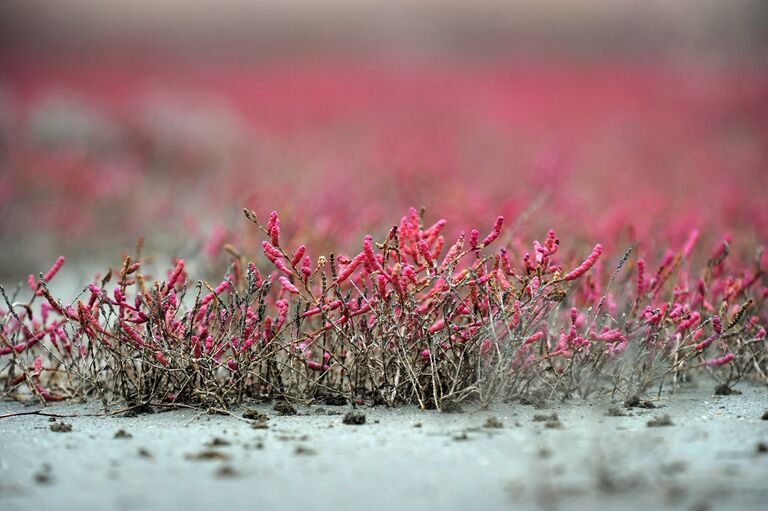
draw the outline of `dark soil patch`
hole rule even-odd
[[[251,428],[254,429],[269,429],[269,424],[265,421],[255,421],[251,423]]]
[[[152,453],[147,449],[142,447],[137,450],[139,456],[145,458],[149,459],[153,458],[153,457]]]
[[[768,411],[765,411],[762,416],[761,419],[764,420],[768,420]]]
[[[297,411],[295,407],[286,401],[278,401],[273,408],[278,414],[282,416],[297,415]]]
[[[768,453],[768,445],[764,442],[758,442],[756,449],[757,453],[762,454]]]
[[[364,425],[366,422],[366,417],[363,413],[355,411],[351,411],[346,414],[343,419],[343,423],[349,425]]]
[[[72,425],[64,422],[54,422],[56,423],[51,423],[49,427],[51,431],[63,433],[67,433],[72,431]]]
[[[328,406],[344,406],[348,404],[348,400],[345,396],[338,394],[326,394],[319,398],[320,402]]]
[[[495,416],[491,416],[486,419],[484,426],[485,428],[500,429],[504,427],[503,422]]]
[[[132,434],[131,434],[123,429],[119,429],[114,435],[114,439],[127,439],[132,438]]]
[[[227,446],[231,445],[231,442],[225,439],[219,437],[215,437],[215,438],[206,444],[205,445],[209,447],[216,447]]]
[[[532,406],[536,409],[542,409],[546,407],[548,403],[548,399],[545,395],[544,391],[538,390],[530,393],[520,398],[520,403],[524,405],[528,405]]]
[[[557,413],[553,412],[551,415],[541,414],[535,414],[532,419],[533,422],[545,422],[550,421],[554,422],[555,421],[559,421],[559,417],[558,417]]]
[[[53,480],[52,472],[52,468],[50,464],[45,463],[39,471],[34,474],[34,479],[36,483],[41,484],[50,484]]]
[[[544,423],[544,427],[550,429],[563,429],[562,423],[559,421],[548,421]]]
[[[647,422],[647,427],[655,427],[672,426],[673,423],[669,415],[662,415],[651,420]]]
[[[156,413],[152,406],[148,403],[139,404],[134,402],[130,402],[126,405],[130,408],[124,413],[123,417],[136,417],[142,414],[149,414]]]
[[[624,403],[624,406],[629,409],[634,408],[653,409],[657,407],[650,401],[646,400],[642,400],[636,395],[629,397]]]
[[[246,419],[258,421],[267,421],[269,416],[255,409],[251,408],[246,408],[242,415]]]
[[[216,450],[208,449],[192,454],[187,454],[185,458],[189,460],[202,461],[213,461],[217,460],[224,461],[228,461],[232,458],[229,454]]]
[[[223,465],[215,471],[215,476],[218,478],[231,478],[238,477],[240,474],[235,468],[230,465]]]
[[[306,446],[302,445],[298,445],[295,449],[294,453],[298,455],[307,456],[316,455],[317,451],[316,450]]]
[[[715,387],[714,391],[715,395],[721,396],[732,395],[739,395],[742,393],[737,390],[732,388],[726,384],[720,384]]]
[[[618,417],[626,416],[626,413],[619,407],[614,405],[609,407],[606,413],[607,416]]]

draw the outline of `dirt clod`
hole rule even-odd
[[[756,449],[757,453],[762,454],[768,453],[768,445],[764,442],[758,442]]]
[[[218,478],[231,478],[236,477],[240,475],[236,469],[230,465],[221,465],[215,472],[215,476]]]
[[[51,423],[49,427],[51,431],[56,432],[67,433],[72,431],[72,425],[64,422],[54,422],[56,423]]]
[[[298,455],[307,456],[316,455],[317,451],[316,450],[306,446],[302,445],[297,445],[294,452]]]
[[[329,406],[344,406],[348,404],[348,400],[345,396],[338,394],[328,394],[321,397],[322,403]]]
[[[251,428],[254,429],[269,429],[269,424],[265,421],[255,421],[251,423]]]
[[[349,425],[362,425],[366,423],[366,417],[363,413],[355,411],[351,411],[346,414],[343,419],[343,423]]]
[[[720,384],[715,387],[714,391],[715,395],[721,396],[732,395],[738,395],[742,393],[726,384]]]
[[[533,417],[532,421],[535,422],[559,421],[559,417],[558,417],[557,413],[553,412],[551,415],[541,414],[535,414]]]
[[[227,461],[231,459],[230,455],[224,452],[216,450],[208,449],[199,452],[191,454],[187,454],[186,457],[188,460],[205,461],[218,460],[223,461]]]
[[[671,420],[670,416],[666,414],[655,418],[647,422],[647,427],[655,427],[672,426],[673,424],[672,420]]]
[[[34,473],[34,479],[36,483],[41,484],[49,484],[53,481],[52,473],[52,469],[51,464],[45,463],[38,472]]]
[[[295,407],[286,401],[279,401],[273,406],[274,410],[278,412],[278,414],[282,416],[297,415],[297,411]]]
[[[761,419],[764,420],[768,420],[768,411],[765,411],[762,416]]]
[[[218,437],[216,437],[206,444],[206,446],[211,447],[215,447],[226,446],[231,445],[231,442],[225,439]]]
[[[258,421],[267,421],[269,416],[255,409],[251,408],[246,408],[243,413],[243,417],[246,419]]]
[[[139,456],[145,458],[149,459],[153,458],[153,457],[152,453],[147,449],[142,447],[137,450]]]
[[[641,400],[638,395],[634,395],[625,400],[624,405],[627,409],[636,408],[653,409],[657,407],[650,401],[646,400]]]
[[[504,427],[503,422],[495,416],[491,416],[486,419],[484,426],[485,428],[500,429]]]
[[[132,434],[128,432],[123,429],[119,429],[114,435],[114,439],[127,439],[132,438]]]

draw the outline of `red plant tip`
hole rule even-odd
[[[692,252],[695,245],[697,241],[699,236],[699,232],[697,229],[693,229],[690,233],[688,239],[687,239],[683,249],[683,253],[686,258],[688,258]]]
[[[721,320],[719,316],[715,315],[712,319],[713,328],[714,330],[717,334],[721,334],[722,332],[722,324]]]
[[[435,263],[426,241],[421,240],[417,242],[417,247],[420,253],[425,261],[425,266],[429,268],[435,268]]]
[[[637,298],[642,297],[645,291],[645,262],[643,258],[639,257],[637,261]]]
[[[175,268],[169,277],[168,282],[168,290],[173,289],[182,273],[184,271],[185,261],[184,259],[180,259],[177,264]]]
[[[735,359],[733,353],[728,353],[721,357],[710,359],[705,361],[703,365],[710,366],[721,366],[726,364],[730,362]]]
[[[526,345],[534,343],[544,338],[546,334],[542,331],[538,331],[526,339],[523,344]]]
[[[291,260],[291,265],[295,267],[301,260],[305,253],[306,249],[305,245],[301,245],[296,251],[293,256]]]
[[[472,249],[476,249],[478,245],[479,234],[478,230],[474,229],[473,229],[470,234],[470,246]]]
[[[59,256],[56,261],[46,274],[45,273],[42,280],[47,283],[56,275],[63,265],[65,261],[64,256]]]
[[[289,292],[293,294],[299,294],[299,291],[297,287],[290,282],[288,278],[284,276],[280,276],[279,278],[282,288]]]
[[[481,243],[483,247],[487,246],[495,240],[497,239],[501,232],[504,220],[504,216],[500,216],[496,219],[493,230],[485,237]]]
[[[593,267],[596,262],[603,251],[603,244],[596,244],[592,251],[586,260],[579,266],[566,275],[564,279],[566,281],[571,281],[580,277]]]
[[[163,353],[160,351],[156,351],[155,356],[156,360],[162,365],[166,367],[169,365],[169,364]]]

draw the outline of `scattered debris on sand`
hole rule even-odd
[[[196,453],[186,455],[186,459],[190,460],[201,461],[209,461],[213,460],[228,461],[232,458],[230,454],[217,450],[207,449]]]
[[[145,458],[150,459],[154,458],[151,452],[147,449],[143,447],[140,447],[137,452],[139,456]]]
[[[235,468],[230,465],[225,464],[219,467],[215,472],[215,476],[218,478],[231,478],[238,477],[240,474]]]
[[[72,425],[68,423],[62,422],[55,422],[51,423],[49,427],[51,431],[63,433],[67,433],[72,431]]]
[[[343,423],[349,425],[364,425],[366,422],[366,416],[362,412],[354,411],[350,411],[345,415],[343,419]]]
[[[724,383],[716,386],[714,390],[715,395],[720,396],[735,395],[739,395],[742,393],[735,389]]]
[[[254,429],[269,429],[269,424],[265,421],[253,421],[251,424],[251,428]]]
[[[253,408],[246,408],[243,413],[243,418],[260,422],[266,422],[270,418],[265,414]]]
[[[230,441],[220,437],[214,437],[211,441],[205,444],[208,447],[216,447],[227,446],[232,445]]]
[[[297,445],[294,451],[296,455],[307,456],[316,455],[317,451],[316,450],[306,446],[302,445]]]
[[[550,415],[542,414],[535,414],[532,419],[533,422],[536,422],[559,421],[559,418],[556,412],[554,412]]]
[[[287,401],[278,401],[273,408],[278,414],[282,416],[297,415],[297,409]]]
[[[500,429],[504,427],[504,425],[502,421],[501,420],[494,416],[489,416],[486,420],[483,427],[487,428],[496,429]]]
[[[641,400],[638,395],[634,395],[625,400],[624,405],[627,409],[636,408],[653,409],[657,407],[651,401],[647,400]]]
[[[114,435],[114,439],[128,439],[132,438],[132,434],[123,429],[119,429]]]
[[[48,484],[52,483],[53,478],[52,471],[52,466],[48,463],[44,463],[39,471],[34,474],[34,479],[36,483],[41,484]]]
[[[672,420],[671,420],[670,416],[666,414],[655,418],[647,422],[647,427],[655,427],[672,426],[673,424]]]
[[[340,394],[327,394],[320,397],[319,401],[328,406],[344,406],[348,404],[348,398]]]

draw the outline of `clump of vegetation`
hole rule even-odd
[[[515,263],[503,234],[504,217],[498,217],[483,237],[477,228],[448,242],[443,218],[426,226],[423,213],[413,209],[379,241],[369,234],[358,253],[311,257],[303,244],[292,250],[283,244],[279,214],[273,212],[264,226],[252,210],[244,214],[263,235],[263,260],[250,261],[234,247],[228,247],[232,262],[223,280],[215,286],[190,280],[184,260],[178,260],[163,279],[150,283],[141,255],[126,257],[120,268],[87,285],[84,298],[66,304],[52,295],[47,286],[65,263],[61,257],[48,272],[28,281],[33,297],[23,304],[2,293],[7,308],[0,311],[2,378],[5,396],[25,390],[45,403],[82,395],[144,404],[183,403],[220,411],[249,399],[280,398],[275,408],[282,416],[297,413],[288,400],[334,404],[369,401],[384,404],[414,403],[424,408],[458,411],[463,400],[521,399],[535,394],[544,400],[619,391],[632,396],[626,406],[654,407],[635,396],[649,388],[684,379],[693,372],[708,372],[728,387],[744,376],[764,379],[768,357],[765,341],[765,291],[752,290],[764,277],[758,258],[753,270],[727,270],[730,240],[720,243],[699,272],[691,255],[699,233],[694,231],[683,249],[666,253],[656,270],[646,275],[646,263],[627,250],[614,265],[605,262],[601,243],[585,254],[575,246],[561,258],[561,241],[552,229]],[[635,272],[624,271],[631,260]]]

